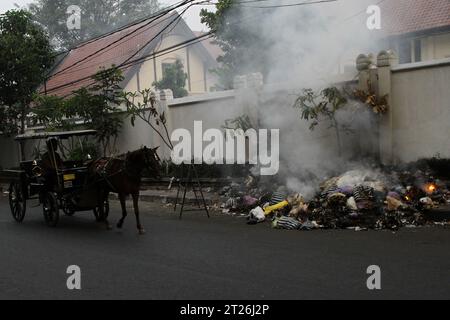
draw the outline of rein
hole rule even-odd
[[[140,180],[142,171],[146,167],[150,172],[154,171],[158,171],[152,167],[154,161],[151,160],[148,153],[144,151],[143,156],[144,154],[144,168],[139,169],[135,169],[132,163],[130,163],[130,159],[129,154],[125,155],[125,159],[123,160],[119,158],[109,158],[100,173],[102,177],[107,183],[113,192],[117,192],[115,187],[114,187],[109,179],[113,177],[122,173],[133,179]],[[123,162],[121,165],[121,169],[111,174],[107,174],[107,169],[111,161],[115,160]],[[161,161],[158,155],[155,151],[152,151],[152,156],[153,154],[155,162],[159,162]]]

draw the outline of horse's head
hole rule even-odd
[[[127,170],[131,171],[135,171],[136,174],[141,175],[143,169],[147,169],[151,175],[159,179],[161,175],[161,161],[157,153],[157,149],[160,147],[154,148],[150,148],[144,147],[136,151],[127,153],[125,159],[125,163]]]
[[[161,160],[157,153],[158,148],[160,147],[152,148],[148,148],[145,146],[141,149],[144,157],[145,166],[151,174],[155,176],[156,178],[160,178],[161,176]]]

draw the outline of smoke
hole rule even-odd
[[[366,23],[369,16],[366,12],[369,5],[373,4],[375,0],[349,0],[326,3],[310,3],[309,5],[268,8],[264,9],[259,7],[306,3],[315,1],[286,0],[282,1],[269,0],[246,5],[241,7],[237,16],[245,30],[259,39],[259,43],[250,42],[247,50],[253,54],[248,57],[247,64],[252,64],[256,61],[264,64],[266,83],[276,83],[290,81],[295,81],[298,86],[306,86],[323,85],[328,83],[329,75],[343,72],[346,67],[349,71],[354,66],[356,57],[359,53],[378,48],[382,32],[377,30],[368,30]]]
[[[301,192],[305,197],[310,197],[315,193],[320,182],[331,175],[355,169],[372,170],[372,166],[363,160],[377,152],[377,121],[373,114],[365,105],[355,102],[349,103],[348,107],[338,113],[337,117],[341,125],[348,125],[354,132],[342,133],[343,153],[342,157],[338,157],[335,131],[330,129],[327,123],[320,124],[313,132],[309,128],[309,124],[300,118],[300,111],[293,108],[295,100],[304,88],[312,88],[317,91],[335,84],[338,77],[347,80],[354,80],[357,74],[355,63],[357,55],[361,53],[376,52],[382,49],[382,32],[369,30],[365,24],[369,16],[366,12],[368,6],[375,3],[371,0],[350,0],[297,6],[266,9],[254,8],[264,6],[300,3],[298,0],[284,1],[264,1],[243,6],[237,14],[230,18],[245,21],[245,27],[258,41],[249,41],[246,49],[248,53],[248,64],[242,68],[243,73],[257,65],[265,75],[263,91],[259,93],[258,111],[260,124],[263,128],[279,128],[281,133],[280,150],[280,178],[291,191]]]

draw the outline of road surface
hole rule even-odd
[[[450,299],[450,229],[442,227],[430,227],[402,230],[396,233],[385,231],[356,232],[352,231],[315,231],[311,232],[271,230],[268,224],[253,226],[246,225],[245,218],[216,215],[209,219],[202,212],[189,212],[181,222],[169,207],[147,203],[142,205],[143,222],[148,232],[144,237],[137,234],[133,215],[129,215],[123,231],[106,231],[103,226],[95,223],[90,213],[80,213],[73,217],[63,217],[56,230],[45,226],[40,208],[30,208],[24,224],[18,224],[12,221],[4,195],[0,200],[0,299],[336,299],[425,298]],[[367,287],[367,267],[374,264],[381,268],[381,290],[370,291]],[[81,290],[67,290],[67,267],[74,264],[81,268]],[[120,217],[118,204],[113,203],[111,215],[114,222]]]

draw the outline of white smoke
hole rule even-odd
[[[265,50],[259,58],[258,53],[251,57],[251,63],[259,60],[267,72],[264,81],[266,85],[259,98],[259,119],[262,127],[280,129],[281,175],[290,190],[300,192],[309,198],[313,195],[320,181],[330,174],[368,167],[360,159],[376,149],[376,117],[361,104],[355,106],[364,111],[354,112],[355,104],[338,114],[340,123],[350,124],[355,134],[342,134],[344,156],[338,159],[335,132],[329,129],[327,124],[322,124],[314,131],[309,131],[309,124],[300,118],[300,111],[293,108],[295,100],[304,88],[312,88],[318,91],[323,88],[335,84],[337,75],[352,81],[356,76],[356,57],[361,53],[376,52],[383,49],[381,42],[382,32],[369,30],[365,24],[369,16],[366,12],[367,7],[375,2],[368,0],[350,0],[297,6],[266,9],[250,8],[260,6],[299,4],[299,0],[283,1],[272,0],[249,4],[242,8],[237,18],[246,21],[245,27],[256,35],[263,35],[264,44],[255,44]],[[251,18],[259,14],[261,19]]]
[[[264,59],[260,61],[268,71],[265,82],[269,83],[290,82],[295,81],[298,86],[305,86],[324,85],[328,84],[330,74],[342,73],[345,68],[353,67],[357,54],[379,48],[379,41],[382,35],[382,31],[367,29],[367,19],[371,16],[365,12],[369,6],[374,4],[374,0],[343,0],[327,3],[313,3],[317,1],[282,0],[269,0],[236,5],[241,6],[239,13],[232,13],[237,17],[229,17],[230,21],[241,23],[243,28],[255,35],[264,39],[264,45],[257,44]],[[260,59],[257,54],[249,57],[249,62]],[[307,5],[295,6],[296,4],[314,2]]]

